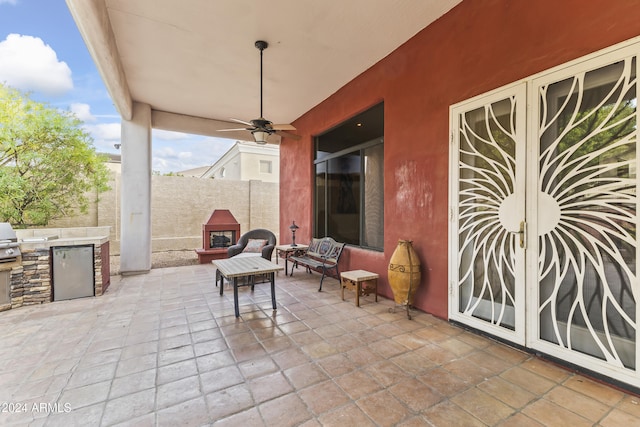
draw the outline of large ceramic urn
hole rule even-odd
[[[399,240],[396,248],[391,257],[388,269],[388,280],[394,296],[394,299],[396,303],[407,307],[407,312],[408,318],[412,318],[409,313],[409,308],[413,303],[415,293],[420,283],[421,276],[420,265],[420,261],[412,245],[412,241],[408,240]]]

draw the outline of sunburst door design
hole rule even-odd
[[[638,43],[542,74],[523,83],[493,92],[451,107],[452,146],[450,164],[450,318],[481,330],[599,373],[640,387],[637,319],[639,315],[637,208],[637,53],[640,48]]]
[[[524,153],[524,90],[522,86],[517,90],[504,91],[465,105],[453,111],[452,118],[455,130],[452,173],[457,176],[458,185],[453,190],[452,196],[457,202],[457,220],[453,226],[452,243],[457,264],[452,270],[454,292],[452,296],[453,318],[518,342],[523,342],[524,336],[521,331],[523,322],[524,280],[523,272],[524,236],[519,233],[524,216],[524,169],[522,165]]]
[[[637,132],[636,59],[631,57],[624,60],[549,83],[534,82],[538,114],[536,138],[539,142],[537,165],[537,200],[534,204],[537,212],[537,330],[538,347],[577,363],[582,363],[584,354],[598,359],[610,367],[636,369],[637,302],[638,286],[636,275],[637,254],[636,141]],[[575,358],[566,354],[575,352]]]

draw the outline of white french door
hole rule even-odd
[[[527,215],[537,217],[531,228],[536,250],[531,259],[532,302],[530,309],[531,347],[590,369],[638,385],[637,365],[638,349],[637,329],[638,299],[637,266],[637,135],[637,47],[633,47],[534,79],[531,84],[530,98],[535,115],[531,117],[531,140],[535,161],[531,167],[536,174],[529,188],[533,201]]]
[[[449,311],[451,319],[638,387],[638,297],[637,174],[637,57],[640,47],[632,45],[536,76],[529,80],[451,107],[452,144],[451,149],[450,296]]]
[[[522,84],[474,99],[451,109],[451,179],[450,198],[453,202],[451,215],[450,292],[450,318],[519,344],[525,345],[525,271],[526,223],[525,219],[526,85]]]

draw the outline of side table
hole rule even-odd
[[[308,245],[300,244],[295,245],[297,246],[292,246],[290,244],[286,245],[278,245],[275,247],[276,251],[276,264],[278,264],[278,258],[284,258],[285,262],[285,275],[288,275],[288,261],[289,257],[294,256],[299,256],[305,253],[308,248]]]
[[[363,270],[354,270],[340,273],[341,279],[341,289],[342,299],[344,302],[344,289],[348,287],[350,289],[355,291],[355,303],[359,308],[359,302],[360,296],[364,296],[373,293],[375,294],[375,301],[378,302],[377,293],[377,285],[379,276],[378,274]]]

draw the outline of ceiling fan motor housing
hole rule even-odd
[[[261,119],[257,119],[251,120],[251,122],[254,127],[266,130],[271,130],[272,122],[263,118],[259,118]]]

